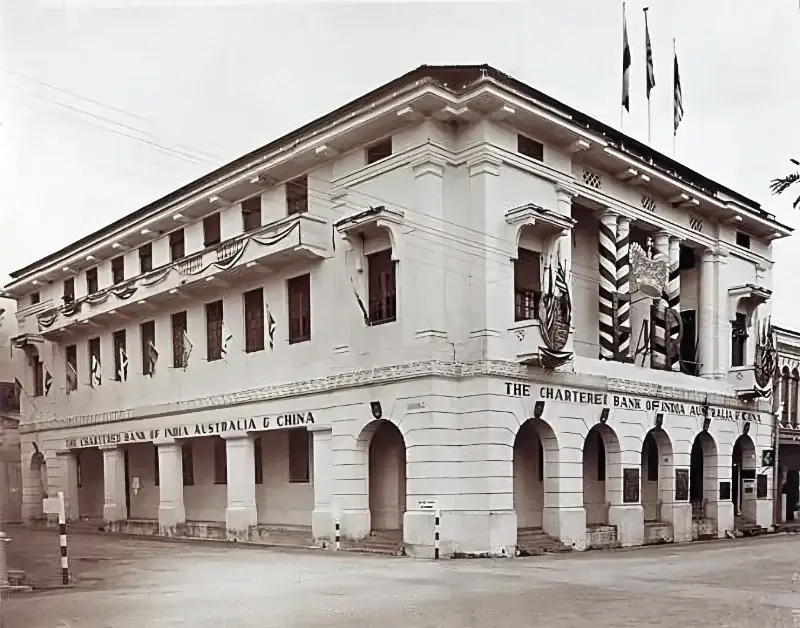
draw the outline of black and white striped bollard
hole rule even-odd
[[[440,558],[440,511],[437,510],[435,514],[434,525],[434,559],[437,560]]]
[[[338,520],[335,523],[335,551],[339,551],[341,547],[340,524]]]
[[[66,522],[64,517],[60,516],[59,519],[60,543],[61,557],[61,563],[62,585],[69,585],[69,573],[67,549]]]

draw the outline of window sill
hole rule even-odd
[[[307,337],[291,338],[288,339],[288,344],[292,345],[310,341],[312,337],[308,336]]]
[[[370,320],[370,325],[368,326],[372,327],[386,324],[396,322],[397,318],[396,317],[392,317],[392,318],[383,319],[379,320]]]

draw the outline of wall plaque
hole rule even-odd
[[[638,503],[640,499],[640,468],[625,468],[623,471],[623,503]]]
[[[677,468],[675,471],[675,497],[676,501],[688,501],[689,497],[689,469],[683,468]]]
[[[764,499],[768,497],[768,478],[766,474],[759,474],[756,479],[756,499]]]
[[[731,482],[725,481],[719,482],[719,500],[731,500]]]

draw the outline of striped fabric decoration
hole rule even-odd
[[[620,217],[617,225],[616,242],[616,291],[622,298],[618,299],[617,319],[618,359],[627,360],[630,354],[631,322],[630,317],[630,303],[627,299],[630,292],[630,261],[629,257],[630,235],[630,220],[625,217]]]
[[[653,305],[651,309],[651,315],[653,330],[653,337],[651,359],[651,367],[655,369],[664,369],[667,367],[666,360],[666,319],[665,310],[667,306],[668,299],[667,292],[663,291],[661,299],[653,299]],[[654,237],[655,251],[656,255],[662,256],[666,259],[669,259],[669,243],[668,234],[660,233]]]
[[[616,290],[616,237],[617,215],[607,210],[601,217],[599,228],[599,273],[600,277],[599,288],[599,359],[614,360],[613,294]]]
[[[682,91],[677,55],[674,51],[673,84],[673,132],[675,136],[679,125],[683,118],[684,114]]]
[[[625,4],[623,1],[623,39],[622,62],[622,85],[621,104],[624,109],[630,112],[630,90],[629,85],[630,77],[631,53],[628,38],[627,27],[625,13]]]
[[[667,288],[667,306],[680,314],[680,239],[671,236],[669,244],[669,276]],[[679,326],[673,323],[669,331],[669,335],[672,340],[677,342],[679,333]],[[672,371],[681,371],[680,359],[673,359],[668,366]]]

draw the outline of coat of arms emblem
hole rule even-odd
[[[755,390],[760,397],[770,397],[772,390],[772,382],[777,366],[777,354],[774,341],[774,335],[770,317],[757,323],[756,344],[754,359],[754,368]]]
[[[541,336],[545,346],[539,348],[539,363],[543,368],[554,369],[564,365],[571,360],[573,354],[564,350],[568,340],[571,326],[572,307],[566,275],[566,271],[559,255],[556,260],[555,266],[551,263],[545,271],[545,280],[539,304],[539,319]]]

